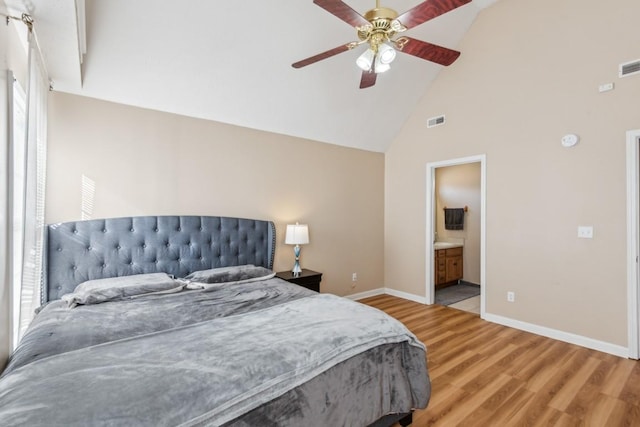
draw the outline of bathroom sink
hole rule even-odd
[[[463,245],[458,243],[442,242],[435,242],[434,245],[434,250],[445,249],[455,248],[458,247],[462,247]]]

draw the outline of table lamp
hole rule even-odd
[[[308,225],[295,223],[295,225],[287,225],[285,240],[285,244],[295,245],[294,248],[295,262],[292,271],[294,277],[298,277],[302,271],[299,262],[300,254],[301,250],[300,245],[307,244],[309,243]]]

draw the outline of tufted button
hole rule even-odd
[[[102,264],[102,267],[103,269],[106,268],[106,264]]]
[[[101,231],[104,233],[106,233],[107,232],[106,228]]]
[[[181,258],[177,258],[177,261],[180,262],[181,262]]]
[[[199,227],[199,231],[203,231],[203,227]]]
[[[58,252],[61,252],[62,250],[61,246],[60,248],[59,246],[57,249]]]
[[[76,229],[74,229],[73,232],[74,234],[78,234],[78,230]]]
[[[132,262],[130,262],[129,265],[132,266],[135,264]]]
[[[121,250],[121,246],[119,245],[117,245],[116,248],[116,250]]]
[[[159,231],[158,228],[154,228],[154,232],[158,232]]]
[[[146,248],[147,246],[148,245],[144,244],[143,243],[142,248]]]
[[[134,232],[135,231],[133,227],[132,229],[131,227],[130,232]]]
[[[87,251],[91,251],[92,249],[91,245],[90,247],[89,245],[87,248]]]
[[[202,261],[204,258],[205,257],[201,256],[198,258]]]
[[[158,264],[158,260],[157,259],[153,261],[155,264]]]
[[[56,287],[57,290],[61,290],[63,288],[59,285],[57,286]]]
[[[165,245],[167,248],[170,247],[170,243],[167,242]]]
[[[77,266],[72,266],[72,270],[75,270],[73,271],[77,270]]]

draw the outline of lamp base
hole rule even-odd
[[[294,248],[295,261],[294,264],[292,271],[294,277],[298,277],[300,274],[302,270],[300,266],[299,260],[300,256],[301,249],[299,245],[296,245]]]
[[[292,270],[292,273],[294,277],[299,277],[300,274],[302,270],[300,267],[299,262],[296,260],[294,264],[294,266]]]

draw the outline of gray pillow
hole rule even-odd
[[[251,265],[224,267],[206,270],[197,271],[192,273],[185,277],[182,281],[187,282],[187,289],[206,289],[224,284],[237,284],[269,279],[275,276],[275,272],[263,267]]]
[[[180,291],[184,288],[184,284],[177,281],[165,273],[152,273],[148,274],[142,274],[93,280],[86,281],[78,285],[75,289],[73,293],[64,295],[61,297],[71,308],[80,305],[96,304],[104,302],[129,298],[133,298],[145,295],[171,293]]]

